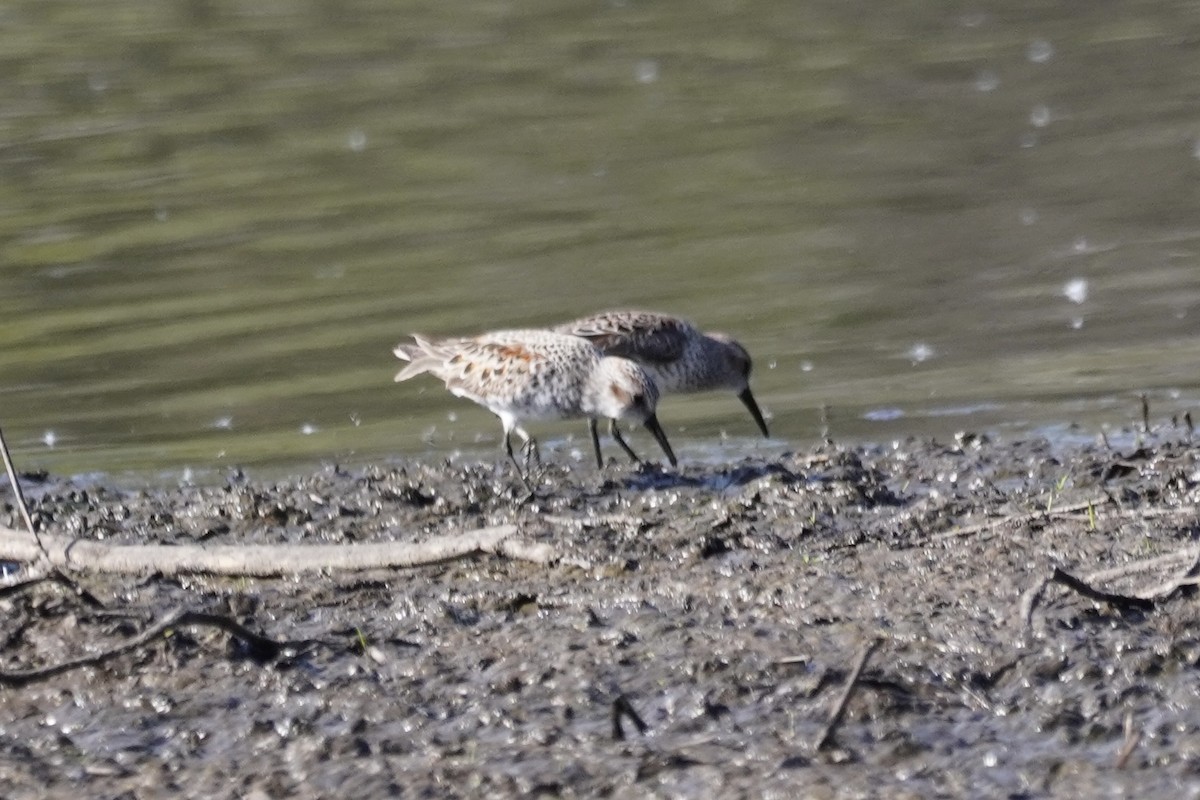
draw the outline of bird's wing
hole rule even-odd
[[[666,364],[681,357],[692,327],[689,323],[672,316],[650,312],[620,312],[601,313],[559,326],[555,330],[587,339],[605,354],[623,357],[648,364]]]
[[[453,393],[473,398],[492,399],[508,398],[523,393],[530,386],[526,376],[541,372],[546,368],[547,358],[539,349],[517,341],[491,341],[473,339],[455,341],[452,352],[442,351],[444,358],[437,373]]]

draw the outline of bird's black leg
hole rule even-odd
[[[604,465],[600,446],[597,421],[595,418],[589,418],[589,429],[596,459],[597,469],[602,470]]]
[[[504,448],[507,455],[525,486],[529,490],[529,494],[526,500],[532,499],[535,495],[535,491],[534,487],[514,455],[511,445],[511,431],[506,430],[504,438]]]
[[[530,437],[525,442],[522,449],[524,453],[526,468],[527,472],[531,471],[531,467],[536,467],[539,471],[542,466],[540,455],[540,451],[536,439]]]
[[[626,442],[620,432],[615,419],[610,419],[609,432],[613,438],[635,464],[642,464],[641,460]]]

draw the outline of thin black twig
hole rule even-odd
[[[83,603],[92,608],[104,608],[105,604],[91,592],[69,576],[59,570],[55,569],[43,574],[29,574],[27,570],[23,570],[24,578],[0,586],[0,598],[4,598],[17,595],[43,583],[55,583],[72,591]]]
[[[1090,599],[1107,603],[1121,610],[1149,610],[1154,608],[1156,604],[1153,599],[1121,594],[1112,593],[1097,589],[1079,578],[1067,572],[1059,567],[1055,567],[1050,580],[1065,586]]]
[[[311,640],[279,642],[253,632],[231,618],[223,615],[185,610],[178,610],[167,615],[142,633],[122,643],[95,654],[36,669],[17,671],[0,671],[0,685],[21,687],[84,667],[99,665],[151,643],[164,636],[172,629],[192,625],[215,627],[226,632],[243,642],[249,649],[248,655],[256,660],[265,661],[277,658],[287,649],[301,649],[316,643]]]
[[[23,520],[30,533],[36,541],[43,555],[49,561],[49,555],[41,541],[30,513],[6,442],[4,438],[2,428],[0,428],[0,454],[3,458],[4,463],[16,501],[19,510]]]
[[[623,717],[629,718],[641,734],[645,733],[649,727],[632,705],[625,694],[621,694],[612,703],[612,735],[614,740],[622,741],[626,738],[621,722]]]
[[[849,676],[820,736],[814,744],[814,750],[819,751],[831,743],[855,689],[859,682],[860,676],[870,657],[879,643],[879,639],[872,639],[863,648]]]

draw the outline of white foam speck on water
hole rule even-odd
[[[1051,120],[1051,113],[1049,108],[1044,104],[1039,104],[1033,108],[1030,114],[1030,124],[1037,128],[1042,128],[1047,126]]]
[[[1062,293],[1067,299],[1076,304],[1081,304],[1087,300],[1089,288],[1087,279],[1082,278],[1075,278],[1070,280],[1063,286]]]
[[[863,413],[863,418],[869,421],[890,421],[902,418],[906,415],[903,410],[895,407],[873,409]]]
[[[458,417],[457,412],[451,411],[447,413],[447,420],[452,423],[457,421]]]
[[[315,270],[313,274],[315,279],[322,280],[334,280],[346,278],[346,269],[345,265],[339,262],[322,266]]]
[[[801,372],[810,372],[814,370],[814,365],[812,361],[806,360],[801,362],[800,367]]]
[[[310,423],[305,423],[300,428],[300,434],[307,436],[315,434],[320,430],[318,426]]]
[[[638,82],[644,84],[648,84],[657,81],[659,74],[659,66],[657,61],[650,59],[645,59],[638,62],[635,69],[635,77]]]
[[[42,437],[42,441],[45,446],[49,448],[54,448],[58,439],[57,434],[52,430],[47,430]]]
[[[1071,327],[1075,330],[1079,330],[1083,328],[1084,324],[1084,318],[1078,316],[1072,318],[1071,323]]]
[[[926,343],[915,343],[907,352],[908,358],[915,364],[921,363],[934,357],[936,353],[933,347]]]
[[[227,430],[232,428],[233,424],[233,417],[228,415],[216,418],[211,424],[210,427],[221,430]]]
[[[945,406],[929,408],[924,411],[924,415],[930,417],[970,416],[977,414],[999,411],[1003,409],[1002,405],[996,402],[984,401],[985,402],[955,406]]]
[[[368,140],[365,132],[360,129],[355,129],[348,134],[347,141],[347,145],[350,150],[354,152],[363,152],[366,148]]]
[[[1054,46],[1048,41],[1039,39],[1031,42],[1027,49],[1027,56],[1028,60],[1034,63],[1046,63],[1054,56]]]
[[[1023,225],[1032,225],[1038,221],[1038,213],[1035,209],[1029,208],[1021,209],[1019,216],[1020,220]]]
[[[999,76],[994,71],[988,70],[984,70],[979,73],[976,78],[974,84],[977,91],[984,92],[991,92],[998,88],[1000,83]]]

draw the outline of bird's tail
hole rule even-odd
[[[429,340],[417,334],[412,334],[413,344],[400,343],[394,349],[394,354],[398,359],[411,362],[395,376],[394,381],[399,382],[407,380],[418,375],[433,371],[443,360],[433,353],[433,347]]]

